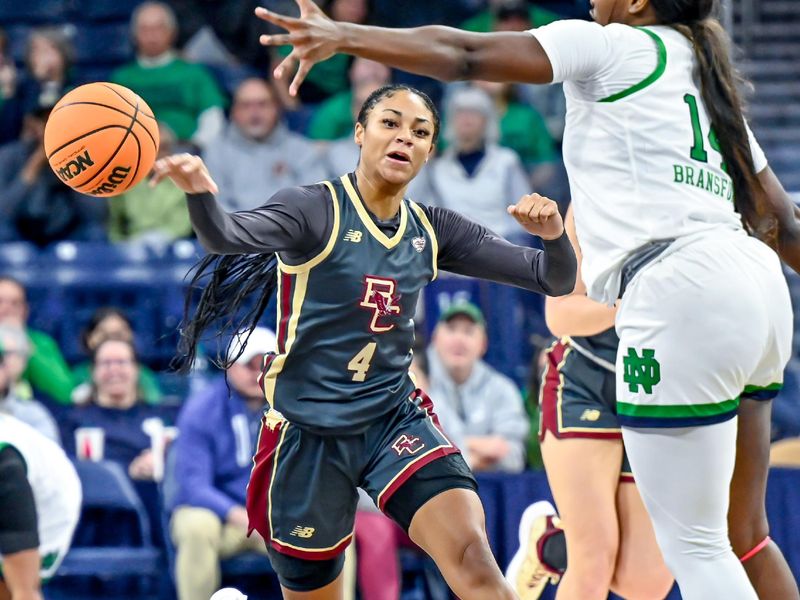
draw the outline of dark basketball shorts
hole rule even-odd
[[[380,509],[408,530],[412,514],[407,506],[393,507],[392,498],[411,477],[444,464],[434,479],[414,481],[428,496],[422,497],[406,494],[406,487],[397,497],[407,503],[417,503],[411,508],[414,512],[428,499],[448,489],[458,488],[477,489],[477,484],[456,448],[441,430],[430,399],[418,390],[396,409],[372,424],[362,433],[350,435],[322,435],[304,430],[284,420],[264,418],[247,494],[247,507],[251,531],[257,530],[272,550],[295,558],[323,561],[339,556],[351,541],[358,498],[357,487],[364,489]],[[418,474],[428,464],[430,468]]]
[[[580,438],[599,439],[623,439],[616,411],[616,382],[614,373],[585,356],[575,349],[567,336],[556,341],[546,352],[547,356],[540,391],[540,408],[539,441],[543,440],[547,430],[558,439]],[[634,482],[627,456],[623,449],[620,477],[621,482]]]

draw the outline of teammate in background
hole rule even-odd
[[[614,330],[615,309],[588,299],[583,281],[578,277],[574,293],[558,298],[546,298],[545,316],[550,332],[559,337],[546,352],[547,357],[540,390],[540,422],[539,439],[549,484],[562,520],[557,524],[553,506],[544,501],[531,505],[523,515],[520,526],[520,548],[512,560],[505,575],[523,600],[534,600],[540,596],[548,581],[560,581],[557,596],[559,600],[604,600],[610,590],[619,596],[631,600],[665,598],[673,583],[673,578],[666,566],[657,544],[653,528],[633,479],[623,444],[616,406],[615,361],[619,340]],[[565,229],[575,250],[580,273],[581,253],[575,231],[574,214],[571,206],[565,217]]]
[[[721,596],[734,600],[761,598],[799,598],[797,585],[777,546],[769,540],[764,503],[768,465],[770,407],[791,350],[792,310],[779,262],[758,237],[800,270],[800,229],[794,208],[746,124],[725,33],[716,18],[717,0],[593,0],[591,14],[596,22],[561,21],[526,32],[470,33],[439,26],[394,30],[331,21],[309,0],[297,0],[301,18],[289,18],[259,7],[255,15],[286,29],[289,33],[261,37],[264,46],[293,45],[292,53],[274,70],[277,78],[294,75],[290,88],[294,94],[313,64],[338,52],[369,58],[403,70],[447,80],[466,79],[536,83],[564,82],[568,113],[563,148],[583,254],[583,277],[590,297],[610,305],[623,298],[615,321],[621,344],[617,356],[617,407],[628,457],[663,554],[686,600]],[[731,518],[746,522],[729,542],[727,522],[729,503]],[[733,473],[737,447],[742,459]],[[737,410],[742,424],[737,442]]]
[[[451,211],[419,205],[403,197],[407,186],[429,158],[439,133],[440,119],[428,96],[404,85],[388,85],[372,93],[359,111],[354,137],[362,152],[356,171],[331,182],[281,190],[257,210],[229,214],[221,211],[211,193],[217,189],[199,158],[182,154],[156,163],[157,178],[170,177],[189,194],[190,216],[201,243],[215,255],[201,261],[194,283],[213,267],[212,277],[184,334],[189,365],[202,330],[222,316],[230,322],[249,291],[259,296],[255,308],[244,317],[247,328],[255,325],[270,297],[277,267],[278,352],[266,356],[262,383],[271,409],[265,417],[246,500],[251,527],[263,535],[286,599],[342,599],[342,552],[351,540],[359,486],[435,560],[452,590],[462,599],[515,599],[495,562],[486,537],[483,511],[472,475],[456,447],[441,432],[431,401],[409,378],[414,328],[413,316],[420,290],[442,269],[556,295],[571,292],[575,282],[575,257],[554,202],[537,195],[525,196],[507,210],[529,233],[543,237],[544,251],[516,246]]]
[[[0,414],[0,600],[41,600],[41,582],[53,576],[68,550],[80,515],[81,495],[80,481],[70,461],[58,445],[24,423],[8,415]]]

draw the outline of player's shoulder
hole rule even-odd
[[[296,203],[301,203],[301,205],[310,205],[327,204],[330,200],[331,195],[329,185],[331,181],[322,181],[311,184],[286,187],[276,192],[266,204],[270,205]]]

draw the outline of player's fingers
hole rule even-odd
[[[218,194],[218,186],[208,172],[203,172],[203,180],[210,192],[214,194]]]
[[[286,16],[269,10],[263,7],[257,7],[255,10],[255,15],[261,19],[288,30],[299,21],[298,19]]]
[[[274,70],[273,73],[275,79],[283,79],[286,74],[290,73],[294,70],[297,60],[295,57],[294,51],[284,58]]]
[[[317,5],[310,0],[295,0],[300,10],[301,17],[307,16],[313,13],[317,9]]]
[[[300,86],[313,65],[313,62],[308,60],[302,60],[300,63],[299,68],[290,86],[289,91],[291,96],[296,96]]]
[[[278,34],[272,35],[262,34],[259,38],[259,44],[266,46],[279,46],[292,45],[293,41],[294,41],[291,34]]]

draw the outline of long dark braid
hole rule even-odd
[[[215,363],[221,368],[227,369],[243,352],[250,334],[257,325],[269,303],[276,285],[277,258],[274,253],[255,255],[224,255],[210,254],[202,259],[193,267],[184,305],[184,316],[181,328],[177,355],[172,364],[173,368],[185,373],[190,369],[196,358],[198,345],[204,338],[204,333],[213,326],[214,332],[211,337],[218,341],[233,333],[244,332],[242,341],[235,356],[228,356],[218,349]],[[203,289],[193,315],[192,306],[195,292]],[[256,302],[248,306],[254,298]]]
[[[702,97],[721,148],[726,170],[733,182],[735,208],[742,215],[745,226],[762,237],[771,235],[771,226],[762,224],[758,228],[758,198],[762,189],[756,176],[744,116],[744,108],[739,89],[745,85],[746,81],[733,66],[730,57],[730,40],[716,17],[719,10],[718,0],[650,0],[661,23],[676,26],[693,44],[696,57]]]

